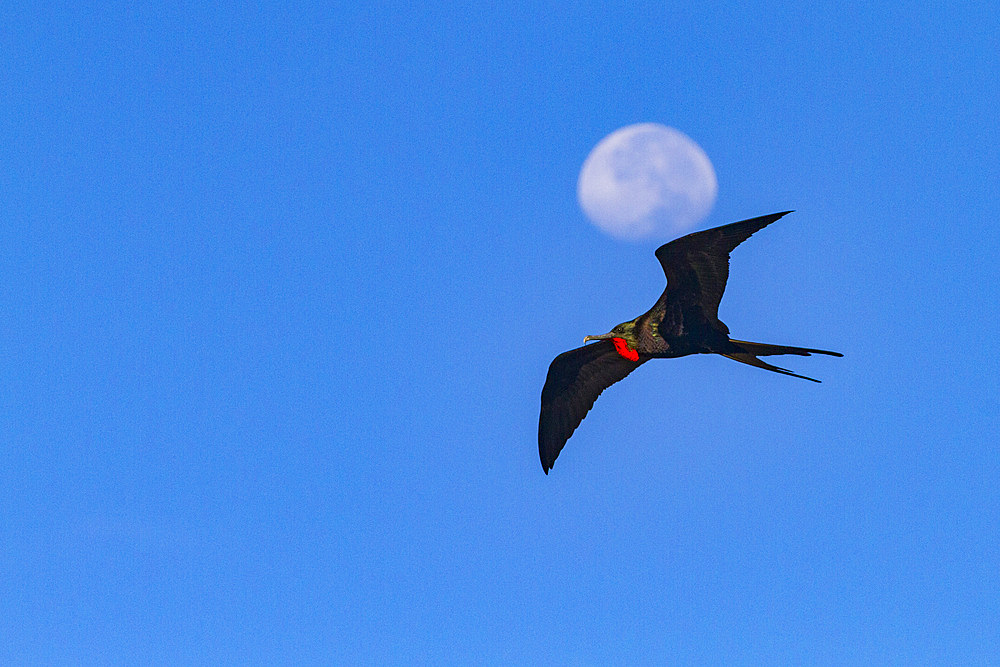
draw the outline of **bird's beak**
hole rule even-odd
[[[609,332],[608,334],[598,335],[586,335],[583,342],[586,343],[590,341],[599,340],[604,340],[614,337]]]

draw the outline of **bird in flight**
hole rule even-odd
[[[806,356],[816,353],[840,357],[840,353],[816,349],[742,341],[730,338],[728,327],[718,319],[718,308],[728,279],[730,252],[754,233],[792,211],[787,211],[754,218],[687,235],[661,246],[655,253],[666,275],[667,287],[651,309],[633,320],[615,326],[608,334],[585,336],[584,346],[560,354],[551,363],[542,392],[539,426],[539,453],[543,469],[547,475],[564,445],[604,390],[624,378],[640,365],[653,358],[671,358],[700,353],[721,355],[735,361],[814,382],[819,381],[759,360],[760,356],[792,354]]]

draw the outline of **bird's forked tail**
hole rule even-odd
[[[816,349],[760,343],[730,339],[735,349],[722,355],[735,361],[771,371],[816,382],[820,381],[765,362],[756,357],[760,356],[792,354],[803,356],[809,356],[814,353],[842,357],[842,353]]]

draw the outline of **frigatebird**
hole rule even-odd
[[[815,382],[819,381],[762,361],[759,356],[792,354],[806,356],[815,353],[841,357],[840,353],[817,349],[750,342],[729,338],[729,328],[718,318],[718,308],[728,279],[730,252],[753,234],[792,211],[786,211],[746,220],[687,235],[659,247],[655,253],[665,273],[668,285],[651,309],[633,320],[615,326],[608,334],[585,336],[584,346],[560,354],[551,363],[542,392],[539,426],[539,455],[546,475],[565,444],[604,390],[624,378],[649,359],[679,357],[697,353],[718,354],[741,363]]]

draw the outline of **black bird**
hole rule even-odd
[[[542,392],[539,426],[539,452],[543,469],[547,475],[565,444],[604,389],[623,379],[636,368],[652,358],[673,358],[699,353],[719,354],[738,362],[815,382],[819,381],[764,362],[758,356],[792,354],[806,356],[816,353],[841,357],[840,353],[823,350],[743,341],[729,338],[729,328],[718,319],[718,309],[728,278],[730,252],[754,233],[791,212],[787,211],[754,218],[687,235],[661,246],[656,252],[667,279],[667,288],[649,311],[633,320],[617,325],[607,334],[585,337],[583,342],[600,341],[560,354],[551,363]]]

